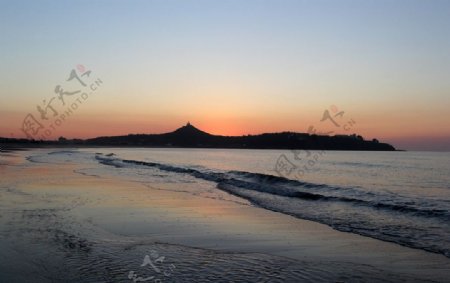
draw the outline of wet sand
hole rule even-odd
[[[34,151],[3,154],[0,161],[0,249],[2,253],[0,260],[0,282],[87,282],[137,282],[139,278],[152,282],[336,282],[390,281],[446,282],[450,269],[450,259],[440,255],[413,249],[349,233],[338,232],[324,225],[295,218],[253,206],[245,200],[222,192],[195,194],[192,185],[157,181],[146,183],[131,182],[114,176],[102,177],[85,173],[86,166],[102,166],[95,164],[75,164],[68,162],[57,164],[31,162],[25,158]],[[205,190],[218,190],[212,187]]]

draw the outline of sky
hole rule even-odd
[[[189,122],[202,130],[215,134],[234,135],[287,131],[338,134],[358,134],[367,139],[376,139],[406,150],[450,150],[450,1],[429,0],[417,1],[357,0],[353,1],[227,0],[216,1],[210,0],[81,0],[77,1],[47,0],[0,0],[0,78],[1,112],[0,137],[31,137],[36,139],[79,138],[136,133],[154,133],[169,132]]]

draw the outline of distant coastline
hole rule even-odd
[[[152,147],[175,148],[222,148],[245,149],[299,149],[322,150],[344,150],[367,151],[397,151],[392,145],[380,142],[375,139],[369,141],[358,135],[340,135],[330,136],[291,132],[267,133],[256,135],[234,136],[227,136],[213,135],[200,130],[188,123],[186,125],[172,132],[159,134],[132,134],[120,136],[108,136],[89,139],[67,139],[61,136],[57,141],[52,141],[4,138],[0,138],[0,144],[3,150],[14,149],[40,147]]]

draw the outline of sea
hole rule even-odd
[[[278,150],[216,149],[149,148],[89,148],[74,150],[57,150],[49,154],[30,156],[30,161],[39,162],[55,162],[67,160],[88,159],[97,162],[100,166],[83,169],[83,174],[98,176],[108,174],[113,174],[125,179],[143,183],[159,178],[165,182],[173,182],[181,180],[198,183],[199,190],[207,183],[213,185],[213,190],[208,191],[208,197],[225,192],[244,199],[261,208],[321,223],[340,231],[353,233],[413,248],[420,249],[450,257],[450,152],[414,152],[402,151],[390,152]]]

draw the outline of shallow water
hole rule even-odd
[[[244,198],[261,207],[326,224],[338,230],[356,233],[412,247],[443,254],[450,258],[450,173],[450,153],[412,152],[310,152],[296,153],[301,160],[289,159],[298,168],[287,175],[281,175],[274,170],[278,158],[295,154],[288,151],[236,150],[163,149],[111,149],[95,156],[100,163],[124,168],[122,174],[126,169],[129,177],[145,182],[145,177],[152,178],[155,169],[159,172],[165,172],[165,178],[170,179],[182,178],[188,175],[195,178],[199,183],[204,180],[216,183],[217,188]],[[307,153],[317,157],[314,163],[308,162]],[[149,170],[147,175],[141,170],[146,168]],[[305,165],[308,169],[299,173]],[[115,153],[106,157],[105,153]]]

